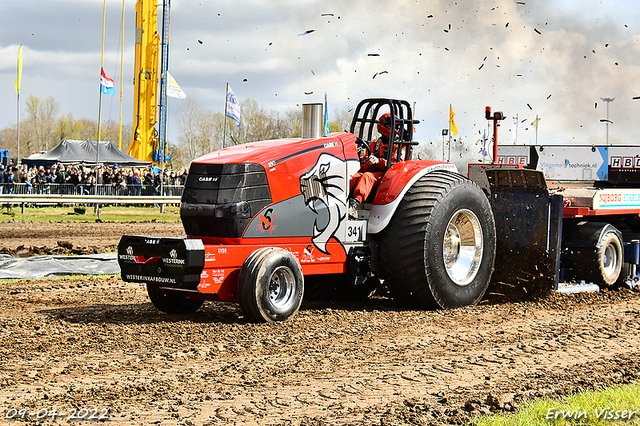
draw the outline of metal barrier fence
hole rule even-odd
[[[71,205],[94,206],[98,219],[100,212],[100,206],[111,205],[154,205],[160,208],[160,212],[164,213],[164,206],[173,204],[178,205],[180,202],[183,186],[164,186],[161,194],[142,195],[142,191],[133,191],[133,195],[129,195],[128,191],[120,190],[110,185],[96,185],[86,188],[82,186],[50,184],[40,188],[22,183],[20,184],[1,184],[2,192],[0,192],[0,205],[8,207],[15,205],[20,205],[23,214],[27,205]]]
[[[183,185],[163,185],[161,189],[153,186],[127,186],[105,185],[97,185],[49,184],[13,183],[4,183],[0,185],[0,195],[7,194],[24,195],[31,194],[44,195],[48,194],[63,195],[87,195],[110,196],[181,196],[183,191]]]

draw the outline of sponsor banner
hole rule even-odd
[[[636,208],[640,209],[640,192],[632,189],[609,189],[605,190],[599,190],[597,191],[593,201],[593,209],[631,209]]]
[[[612,156],[611,158],[610,165],[611,169],[634,170],[640,170],[640,157],[626,156]]]
[[[520,156],[516,155],[512,156],[500,156],[500,154],[497,158],[497,165],[520,165],[524,167],[529,163],[528,156],[524,155]]]
[[[609,151],[607,147],[589,146],[563,146],[559,145],[539,146],[521,145],[517,146],[498,146],[497,164],[531,166],[537,170],[542,171],[547,179],[553,180],[582,181],[590,181],[607,180],[608,176],[607,172]]]

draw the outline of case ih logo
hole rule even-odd
[[[622,156],[612,156],[610,166],[613,169],[621,169],[640,170],[640,157]]]

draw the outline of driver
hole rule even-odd
[[[389,113],[381,115],[378,121],[377,129],[380,134],[380,138],[371,142],[369,146],[371,154],[361,159],[360,171],[354,174],[350,180],[350,186],[353,195],[348,201],[348,213],[350,217],[357,218],[357,212],[361,204],[366,200],[373,189],[377,187],[388,166],[386,157],[391,133],[391,117]],[[396,129],[393,136],[398,135]]]

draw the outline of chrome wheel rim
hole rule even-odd
[[[449,277],[457,286],[465,286],[471,283],[474,279],[479,269],[482,257],[483,249],[483,240],[482,229],[479,221],[476,215],[471,210],[465,209],[461,209],[454,214],[447,225],[444,238],[443,249],[443,256],[446,270]]]
[[[278,309],[287,308],[295,293],[296,283],[294,273],[288,268],[280,265],[271,275],[269,281],[269,298],[272,306]]]
[[[605,247],[604,254],[603,265],[604,273],[608,276],[612,276],[616,272],[618,260],[618,256],[617,249],[614,244],[609,244]]]

